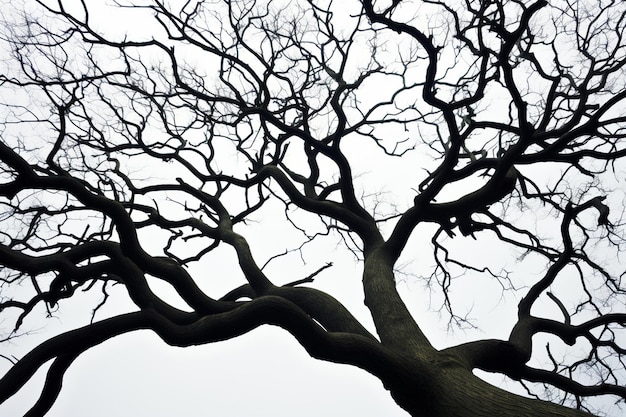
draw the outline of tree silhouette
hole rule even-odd
[[[378,377],[400,407],[414,416],[580,416],[601,412],[592,398],[609,395],[619,405],[626,397],[624,364],[626,312],[619,254],[623,244],[623,161],[626,151],[626,7],[622,2],[489,0],[485,1],[289,1],[265,0],[168,2],[157,0],[107,6],[85,1],[40,1],[6,4],[3,29],[1,171],[1,301],[5,341],[27,336],[35,318],[60,315],[65,304],[78,300],[94,303],[90,322],[51,337],[18,359],[0,381],[0,400],[13,396],[42,366],[52,360],[41,395],[27,415],[45,415],[59,394],[64,373],[83,351],[121,334],[147,328],[172,346],[189,346],[231,339],[266,323],[286,329],[314,358],[357,366]],[[473,338],[445,347],[436,346],[398,287],[398,282],[419,281],[451,328],[480,329],[495,317],[473,317],[467,305],[501,302],[511,315],[505,338]],[[362,268],[362,291],[372,322],[354,315],[332,295],[315,288],[319,276],[346,279],[328,259],[315,258],[316,244],[349,250]],[[489,384],[473,373],[477,370],[503,375],[528,390],[524,397]],[[135,307],[122,313],[104,309],[121,296],[122,287]],[[234,251],[240,274],[223,274],[218,263]],[[184,303],[182,307],[154,289],[154,282],[166,283]],[[509,253],[508,264],[484,260],[485,249]],[[500,293],[483,290],[486,281],[501,287]],[[259,235],[259,223],[270,231]]]

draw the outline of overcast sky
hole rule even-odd
[[[210,416],[233,417],[247,416],[306,417],[355,415],[365,417],[376,416],[403,417],[409,415],[396,405],[379,380],[357,368],[314,360],[288,335],[279,329],[266,326],[240,338],[212,345],[182,349],[169,347],[148,332],[139,332],[114,339],[88,351],[77,360],[67,373],[61,394],[48,416],[53,417],[170,416],[191,417]],[[25,388],[25,393],[10,400],[0,408],[0,416],[21,416],[34,399],[33,394],[38,393],[38,379]]]

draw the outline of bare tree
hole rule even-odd
[[[400,407],[414,416],[580,416],[598,412],[590,398],[608,395],[619,404],[625,400],[626,302],[619,255],[623,245],[624,166],[620,159],[626,155],[626,6],[620,1],[555,0],[367,1],[190,0],[186,2],[151,0],[105,6],[96,1],[38,0],[5,4],[3,44],[2,94],[0,263],[2,267],[0,308],[6,325],[3,341],[28,334],[33,317],[54,316],[74,300],[91,300],[91,322],[51,337],[18,359],[0,381],[0,400],[13,396],[41,366],[52,360],[41,395],[27,415],[45,415],[59,394],[64,373],[79,355],[101,342],[138,329],[149,329],[170,345],[189,346],[231,339],[266,323],[286,329],[314,358],[357,366],[378,377]],[[477,338],[438,348],[397,288],[400,280],[426,282],[435,309],[440,307],[452,329],[488,326],[458,304],[486,302],[479,283],[488,278],[502,288],[499,295],[511,314],[507,338]],[[309,249],[320,242],[349,250],[362,267],[362,291],[374,326],[356,317],[333,296],[314,287],[316,277],[334,275],[332,259],[317,259]],[[474,375],[476,369],[505,376],[527,388],[528,396],[515,395]],[[482,247],[507,249],[518,263],[496,266],[476,255]],[[240,275],[226,276],[214,267],[229,249],[236,254]],[[184,302],[181,308],[153,291],[153,282],[165,282]],[[112,314],[121,287],[133,303],[132,310]],[[286,269],[300,256],[310,264]],[[258,233],[259,221],[272,235]],[[456,286],[472,289],[459,296]]]

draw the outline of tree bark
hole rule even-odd
[[[484,381],[465,368],[452,357],[444,357],[430,362],[430,367],[421,366],[418,375],[413,371],[410,380],[395,381],[386,385],[395,401],[413,417],[560,417],[588,417],[592,414],[551,403],[520,396],[496,387]]]

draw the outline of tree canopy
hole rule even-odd
[[[620,1],[424,0],[420,1],[142,0],[129,1],[37,0],[3,4],[0,134],[0,309],[3,343],[27,339],[46,317],[62,316],[73,305],[88,305],[83,324],[53,335],[19,357],[2,355],[13,364],[0,380],[0,403],[15,394],[39,369],[50,363],[40,397],[26,415],[45,415],[58,396],[66,370],[86,350],[125,333],[149,329],[173,347],[221,342],[267,324],[287,330],[313,358],[356,366],[378,377],[400,407],[414,416],[574,416],[618,412],[626,397],[626,300],[622,264],[626,128],[626,5]],[[319,281],[356,281],[332,263],[347,253],[359,267],[364,308],[357,313]],[[444,327],[466,331],[454,344],[435,342],[421,311],[437,311]],[[475,371],[502,375],[523,389],[524,397],[483,381]],[[409,297],[399,289],[405,283],[419,284],[424,296]]]

